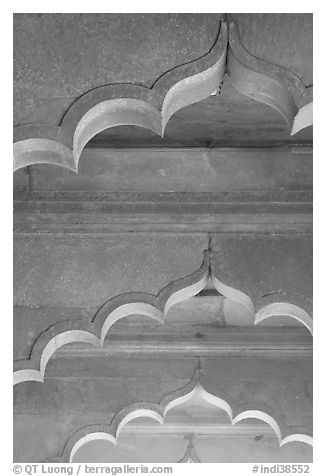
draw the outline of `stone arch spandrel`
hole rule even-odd
[[[312,310],[312,236],[262,235],[244,235],[230,236],[226,238],[216,235],[212,237],[212,246],[216,252],[212,256],[214,271],[215,275],[222,273],[226,280],[228,275],[236,281],[234,287],[241,289],[251,297],[257,311],[266,304],[284,300],[303,308],[307,312],[311,314]]]
[[[63,358],[52,361],[49,377],[43,385],[35,382],[25,382],[17,386],[15,392],[15,401],[17,412],[17,424],[25,418],[29,421],[29,430],[32,435],[36,424],[39,429],[40,435],[48,433],[48,447],[52,444],[52,449],[43,458],[56,454],[62,444],[63,432],[68,436],[79,428],[96,423],[111,422],[116,431],[120,423],[128,413],[143,406],[138,402],[152,402],[148,408],[163,416],[165,408],[174,400],[181,399],[193,391],[200,377],[201,384],[207,392],[227,402],[232,409],[232,417],[242,414],[242,419],[249,415],[244,413],[250,410],[260,411],[272,416],[278,424],[283,439],[292,434],[304,434],[311,435],[311,397],[307,396],[306,382],[311,381],[311,365],[303,360],[299,365],[295,362],[281,360],[281,364],[275,366],[275,359],[263,359],[243,358],[239,359],[217,358],[201,358],[202,371],[197,369],[198,359],[194,357],[172,359],[168,357],[154,361],[151,357],[134,357],[132,360],[102,356],[95,374],[80,354],[68,371]],[[63,372],[67,375],[63,380],[55,377]],[[75,410],[71,414],[71,404]],[[258,373],[262,379],[257,380]]]
[[[191,274],[200,267],[203,257],[202,251],[207,247],[207,237],[199,234],[194,236],[151,233],[147,235],[141,234],[115,234],[107,236],[50,235],[14,235],[14,277],[15,335],[15,349],[19,349],[15,357],[20,359],[29,358],[32,343],[42,331],[60,321],[83,318],[87,321],[92,319],[100,306],[117,295],[136,292],[155,295],[164,287],[170,283]]]
[[[61,454],[62,461],[67,462],[72,460],[76,452],[81,445],[91,440],[104,437],[110,440],[114,444],[118,444],[120,431],[125,426],[132,420],[141,416],[153,419],[163,426],[165,417],[170,410],[187,402],[196,391],[200,395],[203,400],[207,402],[212,406],[225,411],[228,415],[232,425],[236,425],[238,422],[249,418],[261,420],[271,427],[281,446],[292,441],[300,441],[308,444],[312,444],[312,439],[310,435],[305,433],[293,433],[292,429],[288,427],[283,416],[276,410],[258,403],[250,403],[235,405],[235,409],[225,400],[226,396],[216,390],[212,394],[206,389],[207,379],[202,369],[197,368],[193,375],[192,379],[184,386],[166,395],[159,404],[151,402],[138,402],[130,405],[120,410],[108,424],[96,424],[81,428],[71,435],[67,441]]]
[[[27,135],[31,142],[22,141],[16,148],[14,159],[14,170],[33,163],[33,154],[29,151],[35,147],[35,151],[43,147],[42,152],[45,157],[43,161],[66,167],[77,172],[79,159],[83,148],[91,138],[104,129],[120,125],[133,125],[148,128],[159,134],[163,134],[165,126],[169,119],[177,110],[207,97],[218,89],[223,79],[225,70],[227,39],[227,25],[219,20],[218,25],[218,31],[215,41],[207,53],[196,59],[180,65],[168,71],[157,79],[150,88],[136,84],[132,85],[125,83],[104,85],[89,91],[78,98],[66,112],[60,125],[56,126],[33,124],[21,125],[16,137]],[[50,140],[56,132],[57,142]],[[42,154],[36,161],[42,163]],[[74,167],[71,161],[71,148],[73,157]]]
[[[230,326],[253,326],[271,317],[277,316],[282,317],[286,316],[295,319],[308,328],[312,334],[312,318],[308,311],[298,305],[306,302],[291,295],[291,301],[282,301],[288,294],[275,293],[264,295],[261,291],[262,280],[257,286],[257,281],[248,283],[248,276],[245,282],[245,292],[239,289],[241,278],[235,277],[224,269],[218,252],[205,250],[201,267],[190,275],[172,282],[161,290],[156,296],[144,293],[125,293],[114,297],[104,304],[96,314],[92,322],[80,320],[61,321],[53,325],[39,335],[35,341],[29,360],[20,360],[15,363],[14,385],[29,380],[44,381],[46,367],[48,362],[59,348],[70,343],[81,342],[103,349],[104,342],[112,326],[124,317],[141,315],[156,320],[160,325],[164,325],[167,312],[176,304],[196,295],[206,287],[210,282],[222,296],[243,306],[246,310],[247,317],[242,319],[237,316],[235,321],[231,320],[225,323]],[[248,265],[246,257],[245,265],[247,271]]]
[[[190,275],[172,282],[161,290],[156,296],[143,293],[126,293],[115,297],[102,306],[92,322],[79,319],[61,321],[51,326],[39,335],[33,346],[29,360],[20,360],[15,362],[14,385],[29,380],[43,382],[47,364],[51,358],[60,347],[76,342],[91,344],[102,349],[106,337],[111,327],[117,322],[125,317],[135,315],[142,315],[153,319],[163,326],[166,314],[171,307],[177,303],[185,300],[201,291],[207,283],[209,271],[209,253],[206,251],[200,268]]]
[[[307,63],[312,62],[312,15],[288,15],[286,19],[284,15],[262,14],[228,14],[229,28],[229,49],[227,69],[231,81],[235,88],[243,94],[272,107],[280,113],[288,125],[289,131],[293,135],[312,124],[312,114],[306,112],[308,103],[312,108],[312,67],[307,67]],[[298,54],[299,49],[306,52],[307,62],[303,62]],[[295,42],[291,41],[291,37],[295,37]],[[302,46],[297,49],[297,43]],[[252,33],[255,32],[255,41]]]

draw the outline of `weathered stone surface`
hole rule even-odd
[[[98,308],[90,309],[86,307],[72,308],[74,307],[60,307],[56,306],[48,307],[39,305],[35,307],[25,306],[14,306],[13,315],[13,346],[14,360],[25,359],[29,358],[33,345],[39,334],[50,326],[57,322],[69,319],[86,319],[91,320]]]
[[[25,168],[17,170],[13,175],[13,190],[16,191],[28,191],[29,187],[29,178],[30,176],[29,171],[27,167],[25,167]]]
[[[88,148],[82,154],[78,175],[59,167],[44,164],[31,166],[31,183],[34,191],[54,190],[59,191],[113,191],[190,192],[247,191],[276,190],[308,190],[312,188],[312,156],[309,150],[292,151],[288,149],[206,149],[117,149],[94,149]]]
[[[219,31],[220,14],[16,14],[14,18],[15,77],[15,124],[23,124],[33,122],[53,124],[59,123],[65,111],[76,98],[90,89],[111,83],[127,83],[152,85],[154,80],[177,65],[188,63],[208,52]],[[140,140],[152,145],[218,145],[265,143],[312,141],[311,131],[307,130],[291,139],[281,117],[268,107],[257,104],[235,92],[227,79],[220,97],[208,99],[176,118],[171,123],[165,141],[138,130],[134,142]],[[236,19],[244,45],[253,55],[270,62],[287,67],[302,77],[306,85],[311,85],[312,37],[312,14],[231,14],[229,20]],[[115,131],[111,131],[108,136],[112,146],[120,142]],[[256,34],[261,35],[262,41],[256,42]],[[125,146],[125,127],[122,139]],[[254,127],[250,119],[253,112]]]
[[[165,286],[175,280],[193,273],[200,267],[204,250],[208,245],[208,237],[204,235],[156,234],[113,234],[107,235],[38,235],[18,234],[15,239],[15,305],[14,325],[15,333],[15,359],[28,358],[32,346],[39,334],[55,323],[70,319],[83,319],[89,323],[99,308],[107,301],[120,293],[137,292],[156,294]],[[224,235],[212,236],[211,245],[214,251],[214,275],[223,282],[227,276],[226,284],[249,294],[258,310],[265,295],[280,292],[280,302],[292,302],[294,297],[300,299],[299,306],[311,313],[312,277],[311,237],[307,235]],[[188,313],[187,308],[176,318],[167,317],[167,326],[158,332],[167,333],[169,325],[182,327],[182,313]],[[202,321],[192,322],[190,315],[188,326],[210,322],[208,316]],[[206,312],[214,316],[219,314],[208,307]],[[207,329],[202,328],[197,331],[205,337]],[[234,309],[235,314],[241,316],[240,310]],[[287,325],[283,318],[277,323]],[[216,316],[216,326],[220,325]]]
[[[150,87],[156,78],[168,70],[180,64],[188,62],[206,53],[212,45],[217,35],[219,27],[219,14],[94,14],[15,14],[14,19],[15,56],[14,67],[15,91],[15,124],[30,122],[58,123],[68,106],[78,97],[90,89],[109,83],[128,83],[143,84]]]
[[[260,462],[271,463],[292,462],[296,463],[305,462],[312,462],[312,448],[302,443],[291,443],[280,448],[275,436],[263,436],[258,432],[252,436],[243,437],[223,434],[215,437],[195,437],[197,452],[204,462],[216,462],[216,456],[219,462],[237,462],[241,463],[248,462],[256,463]],[[166,448],[164,462],[174,462],[178,459],[171,460],[175,450],[180,459],[183,454],[183,450],[185,443],[183,436],[181,446],[180,437],[157,437],[153,436],[143,437],[141,442],[134,437],[127,437],[122,435],[119,439],[119,445],[120,451],[105,442],[98,441],[96,447],[90,451],[83,447],[75,461],[84,461],[91,462],[90,453],[94,458],[94,462],[98,463],[105,462],[163,462],[162,449]],[[56,441],[62,441],[66,435],[57,427],[54,434],[53,419],[43,417],[42,419],[20,415],[14,418],[14,424],[18,435],[14,450],[14,462],[41,461],[48,457],[53,448]],[[124,450],[125,444],[130,451],[135,448],[137,455],[132,451],[132,457],[128,458],[128,453]],[[35,436],[31,442],[29,428],[32,428]],[[60,420],[63,429],[66,421],[71,419],[67,415],[67,420]],[[148,448],[151,448],[151,455],[148,455]],[[43,438],[45,434],[49,434],[47,438]],[[160,454],[158,459],[156,451]],[[215,457],[212,459],[212,451]]]
[[[54,455],[56,452],[61,453],[63,445],[67,439],[67,435],[71,429],[77,425],[82,421],[82,424],[88,425],[91,419],[96,420],[102,418],[102,415],[97,414],[89,415],[77,415],[73,414],[59,415],[56,417],[43,415],[39,417],[34,415],[27,415],[20,414],[14,415],[14,434],[13,461],[18,462],[40,462],[49,457]]]
[[[282,66],[288,69],[299,76],[307,86],[311,85],[313,80],[313,13],[298,14],[288,13],[277,14],[273,13],[237,13],[229,15],[229,20],[235,20],[239,29],[240,37],[244,47],[253,55],[265,61]]]
[[[212,96],[182,109],[172,116],[167,125],[163,138],[148,130],[133,126],[121,126],[106,130],[100,133],[88,143],[97,147],[105,146],[112,147],[140,146],[171,147],[221,147],[280,146],[288,144],[312,144],[312,126],[308,127],[295,135],[290,137],[288,126],[278,112],[268,105],[260,103],[239,93],[232,85],[226,75],[219,95]]]
[[[206,438],[204,443],[200,438],[196,445],[197,451],[203,461],[212,462],[217,462],[232,463],[230,462],[238,463],[251,462],[249,463],[263,462],[268,463],[293,462],[312,462],[312,448],[305,444],[295,443],[292,445],[285,445],[280,448],[277,442],[274,438],[260,438],[260,435],[256,435],[251,438],[238,438],[234,439],[230,438],[220,438],[216,441],[213,437],[208,442]],[[217,455],[213,460],[213,454]]]
[[[215,235],[212,239],[212,246],[216,253],[216,275],[219,270],[228,273],[235,278],[236,282],[241,291],[241,282],[244,290],[247,286],[254,289],[258,296],[277,292],[293,294],[312,300],[312,238],[308,236],[282,236],[275,234],[254,236],[250,235],[224,237]]]
[[[257,431],[250,436],[229,435],[224,433],[216,436],[197,435],[193,439],[193,444],[197,455],[201,462],[210,463],[258,463],[285,462],[289,463],[312,462],[312,449],[307,445],[300,443],[294,443],[280,448],[275,437],[261,434]],[[127,436],[121,435],[116,446],[104,441],[90,442],[78,451],[73,461],[80,462],[90,462],[92,457],[94,462],[175,462],[180,460],[185,452],[185,448],[189,441],[184,435],[172,436]]]
[[[15,302],[18,305],[36,306],[41,305],[56,306],[87,307],[100,306],[110,298],[118,294],[132,291],[156,294],[160,289],[172,281],[192,273],[200,267],[203,257],[203,251],[207,246],[207,237],[199,234],[191,236],[187,235],[131,234],[116,234],[108,236],[85,237],[81,236],[50,236],[46,235],[32,236],[21,235],[16,237],[15,244],[14,274],[15,278],[14,288]]]
[[[57,350],[54,355],[65,353],[72,356],[82,353],[87,359],[104,352],[113,355],[152,353],[183,355],[190,356],[199,352],[203,356],[225,355],[236,356],[252,355],[258,358],[267,355],[287,356],[292,357],[312,356],[312,337],[307,329],[296,320],[286,316],[270,318],[258,326],[246,327],[248,310],[242,306],[229,300],[224,301],[223,307],[224,312],[211,301],[199,297],[190,299],[171,308],[162,324],[146,316],[134,315],[123,318],[112,326],[104,342],[104,350],[82,344],[74,343]],[[41,306],[35,308],[14,306],[14,361],[30,358],[32,349],[40,333],[57,323],[68,319],[75,323],[74,329],[79,329],[82,323],[86,324],[92,320],[98,309],[45,307]],[[225,327],[225,311],[234,315],[234,307],[238,316],[238,325],[243,327]],[[31,365],[28,360],[22,368]],[[44,346],[38,346],[42,351]]]
[[[115,413],[120,409],[136,401],[160,401],[165,395],[185,385],[191,378],[198,361],[196,357],[151,356],[115,357],[108,355],[99,355],[85,361],[82,355],[69,358],[69,370],[65,354],[51,360],[48,366],[46,382],[42,384],[30,382],[18,384],[14,389],[16,413],[47,414],[62,414],[71,411],[72,401],[75,413],[94,412]],[[221,357],[202,359],[205,379],[214,390],[230,397],[232,403],[237,405],[263,402],[267,406],[277,409],[286,416],[289,426],[308,423],[311,416],[311,394],[312,368],[310,359],[246,358],[233,358]],[[103,398],[105,394],[110,395],[110,400]],[[74,396],[79,392],[81,396],[76,400]],[[302,409],[294,408],[299,405]],[[123,385],[124,391],[120,393]]]
[[[81,233],[90,235],[107,233],[128,232],[211,233],[233,233],[238,234],[249,233],[312,234],[312,190],[283,190],[236,192],[78,192],[16,192],[14,198],[14,229],[16,234],[37,233],[63,233],[72,234]]]
[[[85,330],[98,310],[110,298],[129,291],[157,294],[164,286],[199,269],[205,248],[211,248],[211,271],[236,289],[249,293],[258,309],[267,295],[279,294],[283,301],[298,300],[311,309],[312,290],[312,193],[312,131],[309,127],[290,138],[288,127],[276,111],[236,92],[227,78],[220,93],[180,110],[170,119],[163,139],[138,127],[119,126],[101,132],[88,145],[108,148],[85,148],[77,175],[52,166],[32,166],[15,173],[14,308],[14,350],[17,368],[37,369],[45,338],[36,342],[34,363],[28,368],[30,352],[38,336],[54,324],[78,323]],[[200,358],[207,390],[225,397],[235,411],[259,407],[278,417],[282,432],[312,434],[312,339],[307,329],[281,315],[268,327],[254,326],[254,312],[233,307],[215,295],[215,300],[207,297],[204,305],[198,306],[199,296],[168,311],[165,326],[147,317],[133,315],[114,324],[101,348],[74,342],[51,353],[43,382],[20,382],[14,389],[14,459],[18,462],[34,462],[59,457],[70,435],[85,425],[109,423],[119,410],[141,400],[151,405],[189,382]],[[68,131],[72,132],[79,119],[78,110],[62,138],[58,126],[68,106],[90,89],[114,82],[113,91],[120,91],[118,82],[127,82],[131,97],[140,89],[145,97],[157,77],[208,52],[219,30],[220,14],[16,14],[14,18],[15,123],[41,122],[40,130],[70,147]],[[236,14],[242,42],[252,55],[280,65],[299,75],[306,86],[311,86],[311,14]],[[311,461],[311,448],[298,442],[279,448],[275,436],[256,434],[241,438],[234,427],[236,437],[198,445],[208,460],[217,447],[222,461]],[[227,312],[252,323],[252,328],[225,327]],[[167,445],[182,449],[176,440]],[[138,458],[143,462],[142,447],[140,443]],[[81,113],[89,103],[81,101]],[[106,99],[99,94],[91,100]],[[163,440],[154,447],[159,451]]]
[[[72,432],[87,424],[109,422],[115,413],[123,407],[136,401],[145,401],[158,402],[166,394],[185,385],[190,378],[197,363],[197,358],[180,359],[159,357],[115,358],[109,356],[85,361],[82,357],[69,359],[70,374],[64,377],[67,367],[65,359],[57,358],[50,363],[45,384],[29,383],[18,384],[14,391],[17,431],[32,434],[37,429],[40,434],[48,432],[46,445],[42,444],[38,451],[17,440],[17,457],[20,461],[24,452],[32,452],[34,460],[57,455]],[[229,400],[237,405],[248,404],[254,406],[263,405],[278,412],[289,427],[294,426],[309,431],[311,424],[311,364],[310,360],[249,359],[215,358],[202,361],[206,381],[220,394],[229,396]],[[28,431],[25,425],[29,422]]]
[[[196,436],[195,441],[198,454],[204,462],[216,462],[216,456],[219,462],[250,462],[254,463],[261,462],[271,463],[292,462],[296,463],[312,461],[312,448],[305,444],[295,443],[287,444],[280,448],[276,438],[272,436],[263,436],[258,433],[251,436],[243,437],[224,434],[220,437],[204,437]],[[14,449],[14,462],[41,461],[49,456],[56,441],[63,440],[65,436],[64,432],[57,429],[54,435],[53,430],[53,419],[29,417],[20,415],[15,417],[14,422],[18,437]],[[147,448],[151,448],[151,461],[156,462],[162,462],[162,448],[168,449],[164,461],[169,462],[174,452],[168,450],[175,450],[181,459],[185,441],[180,442],[180,437],[143,437],[144,444],[137,442],[134,437],[127,437],[122,435],[119,439],[119,447],[131,449],[136,447],[137,455],[133,452],[129,462],[150,462]],[[118,451],[105,442],[97,442],[97,449],[92,448],[92,454],[96,463],[107,462],[128,462],[128,453],[123,452],[123,459],[121,456],[122,450]],[[79,458],[75,461],[86,461],[82,455],[86,453],[86,448],[79,452]],[[31,442],[29,428],[32,428],[35,436]],[[62,429],[66,420],[61,420]],[[89,453],[86,462],[90,462]],[[156,458],[157,450],[159,454],[159,459]],[[47,438],[43,438],[45,434],[49,434]],[[71,420],[67,415],[67,421]],[[212,451],[215,457],[212,459]]]

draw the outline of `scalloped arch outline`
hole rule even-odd
[[[242,94],[272,107],[281,114],[293,135],[312,124],[312,87],[306,87],[298,76],[285,68],[256,58],[243,47],[236,25],[231,20],[229,24],[221,18],[219,22],[217,35],[213,45],[207,53],[193,61],[176,67],[165,73],[154,82],[151,87],[126,83],[111,84],[97,87],[80,96],[67,110],[59,126],[55,125],[31,123],[14,127],[14,171],[26,166],[38,163],[46,163],[64,167],[77,173],[81,152],[89,140],[105,129],[123,125],[133,125],[148,129],[163,137],[166,125],[174,113],[183,108],[208,97],[220,89],[226,70],[234,87]]]
[[[143,315],[153,319],[163,326],[166,314],[172,306],[198,294],[206,285],[210,279],[217,291],[226,297],[243,305],[250,311],[250,321],[244,324],[249,325],[256,325],[272,316],[282,316],[286,315],[297,320],[307,328],[312,335],[313,329],[313,321],[311,315],[303,308],[300,300],[292,296],[292,302],[280,302],[281,293],[273,293],[260,300],[260,306],[257,312],[252,298],[247,294],[224,283],[215,277],[215,271],[210,269],[210,252],[205,250],[201,267],[193,273],[187,276],[172,282],[162,289],[156,296],[143,293],[127,293],[116,296],[102,306],[91,322],[80,319],[62,321],[51,326],[38,336],[33,346],[30,359],[15,361],[14,385],[26,381],[44,382],[46,366],[56,350],[65,345],[75,342],[85,342],[101,349],[103,348],[105,338],[114,324],[125,317],[133,315]],[[79,328],[75,328],[78,322]]]
[[[249,418],[258,419],[269,425],[273,430],[278,440],[280,447],[291,442],[302,442],[312,446],[313,442],[312,436],[304,433],[291,433],[291,428],[287,426],[284,419],[276,412],[259,404],[249,403],[245,405],[236,405],[228,403],[229,398],[216,392],[215,389],[206,390],[207,384],[203,375],[203,370],[197,367],[191,379],[185,386],[170,393],[163,398],[160,403],[146,402],[139,402],[129,405],[118,412],[109,424],[98,424],[90,425],[81,428],[72,434],[68,439],[59,458],[47,458],[47,463],[53,460],[65,462],[71,462],[79,449],[88,442],[98,439],[104,439],[115,445],[118,445],[118,438],[123,427],[133,420],[140,417],[146,417],[154,420],[163,426],[166,415],[170,410],[190,400],[195,393],[198,393],[204,401],[226,412],[230,420],[231,425],[235,425],[239,422]]]
[[[51,126],[44,124],[29,124],[15,127],[15,140],[19,146],[14,147],[14,171],[31,164],[44,162],[68,168],[73,171],[78,172],[78,165],[81,153],[87,142],[98,133],[106,129],[121,125],[133,125],[149,129],[162,136],[168,121],[174,113],[185,107],[208,97],[218,89],[223,79],[225,71],[228,29],[225,21],[220,20],[217,36],[214,43],[208,52],[200,58],[172,69],[156,80],[151,88],[139,85],[123,84],[113,84],[96,88],[84,94],[71,105],[64,116],[60,126]]]
[[[269,105],[281,114],[290,129],[290,134],[294,135],[303,129],[313,124],[312,107],[312,98],[313,90],[312,86],[306,87],[299,77],[294,73],[284,67],[265,61],[254,56],[242,45],[238,29],[235,23],[232,20],[229,25],[229,49],[227,61],[227,69],[230,80],[233,86],[242,94],[262,103]]]

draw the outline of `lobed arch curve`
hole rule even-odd
[[[125,84],[106,85],[94,89],[84,94],[72,104],[64,116],[60,126],[33,124],[21,125],[14,137],[16,141],[21,143],[19,147],[14,147],[14,171],[33,163],[33,155],[30,151],[41,152],[46,156],[45,163],[50,163],[68,168],[77,172],[80,155],[87,142],[98,133],[108,128],[123,125],[133,125],[149,129],[162,136],[167,123],[171,116],[180,109],[208,97],[218,89],[223,79],[225,72],[227,41],[227,26],[225,21],[219,21],[217,36],[210,50],[203,56],[186,64],[181,65],[167,72],[155,81],[150,89],[142,85]],[[40,152],[36,159],[36,163],[42,163]]]
[[[221,88],[225,74],[229,76],[231,83],[240,93],[277,110],[288,125],[290,135],[294,135],[312,124],[312,86],[306,87],[298,76],[284,67],[256,58],[243,47],[236,24],[232,18],[229,22],[222,18],[218,21],[216,38],[208,52],[202,56],[188,63],[177,66],[166,72],[154,81],[150,87],[129,83],[121,83],[102,85],[90,90],[78,98],[66,111],[59,125],[41,124],[36,123],[19,125],[14,128],[14,171],[26,166],[38,163],[47,163],[63,167],[78,173],[78,164],[82,150],[90,139],[103,130],[122,125],[132,125],[148,129],[162,137],[169,119],[180,109],[207,98]]]
[[[228,396],[221,393],[207,381],[202,369],[197,367],[190,381],[183,387],[175,390],[165,396],[159,403],[151,402],[136,402],[118,411],[109,423],[101,423],[85,426],[76,431],[69,437],[64,446],[60,456],[47,458],[45,462],[71,462],[79,449],[88,442],[100,439],[104,439],[115,445],[119,444],[119,436],[123,428],[130,422],[140,417],[151,419],[164,426],[165,418],[171,410],[189,401],[195,394],[201,398],[203,402],[209,403],[218,410],[223,410],[228,416],[231,425],[235,425],[239,422],[251,418],[259,420],[270,426],[274,432],[280,447],[291,442],[300,442],[313,446],[313,439],[310,434],[298,432],[294,429],[287,426],[285,419],[273,409],[265,407],[258,403],[250,402],[243,404],[237,404]]]
[[[299,76],[282,66],[265,61],[251,54],[242,44],[238,28],[235,20],[231,19],[229,26],[229,46],[227,64],[227,69],[228,75],[233,86],[242,94],[267,105],[279,112],[287,124],[291,135],[294,135],[304,128],[311,126],[313,122],[312,111],[312,105],[313,87],[305,85]]]
[[[210,281],[218,292],[228,298],[243,305],[249,312],[249,321],[243,322],[244,326],[255,326],[273,316],[288,316],[303,324],[312,335],[313,329],[313,322],[309,310],[308,301],[300,297],[286,293],[271,293],[264,296],[258,285],[256,291],[246,285],[245,292],[239,290],[240,282],[228,274],[217,269],[216,260],[216,253],[206,250],[200,268],[190,275],[172,282],[162,289],[156,296],[148,294],[131,292],[119,295],[111,299],[100,308],[91,322],[80,319],[65,320],[54,324],[40,334],[34,343],[29,360],[17,360],[14,365],[14,385],[26,381],[44,382],[47,364],[58,348],[74,342],[82,342],[103,349],[104,342],[114,324],[125,317],[135,315],[144,315],[163,325],[168,312],[174,305],[197,295]],[[240,325],[229,321],[228,325]]]

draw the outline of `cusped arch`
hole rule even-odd
[[[76,170],[78,170],[78,165],[81,153],[86,144],[97,134],[106,129],[122,125],[132,125],[151,130],[160,136],[162,134],[161,119],[161,115],[159,110],[147,102],[138,99],[128,98],[118,98],[114,99],[109,99],[97,104],[93,107],[80,119],[74,132],[73,141],[73,153]]]
[[[313,103],[312,101],[308,103],[301,107],[294,118],[291,131],[291,135],[295,135],[296,134],[303,129],[307,128],[313,124]]]
[[[229,48],[227,62],[227,71],[232,85],[242,94],[271,107],[278,111],[284,119],[288,126],[291,135],[294,135],[304,128],[312,125],[312,97],[313,91],[312,86],[306,87],[299,76],[282,66],[265,61],[253,55],[243,46],[236,23],[232,20],[229,24]]]
[[[311,334],[313,333],[313,321],[310,315],[307,311],[296,305],[291,303],[285,302],[278,302],[276,301],[266,305],[259,309],[255,316],[255,324],[258,324],[269,318],[274,317],[281,317],[286,316],[295,319],[308,329]]]
[[[249,325],[256,325],[273,317],[281,317],[285,316],[295,320],[307,328],[310,333],[313,334],[312,304],[310,300],[304,296],[285,291],[270,291],[262,288],[259,282],[255,283],[243,282],[236,276],[221,268],[218,255],[217,253],[212,252],[211,262],[212,276],[212,281],[216,289],[222,294],[230,299],[243,305],[248,311],[251,318]]]
[[[244,48],[236,25],[232,19],[229,23],[221,19],[218,24],[216,39],[208,52],[199,58],[188,63],[180,65],[166,72],[149,87],[135,84],[122,83],[103,85],[89,91],[78,98],[69,108],[64,115],[60,125],[38,124],[21,125],[14,128],[14,170],[36,163],[50,163],[77,172],[81,152],[89,140],[103,130],[122,125],[132,125],[148,129],[163,137],[164,131],[169,120],[178,110],[209,97],[219,89],[226,71],[233,86],[242,94],[276,109],[284,119],[292,136],[312,124],[312,86],[306,86],[296,74],[282,66],[270,63],[254,56]]]
[[[190,275],[170,283],[156,295],[141,293],[125,293],[110,300],[100,309],[91,322],[80,319],[61,321],[51,326],[38,336],[33,346],[30,359],[15,361],[14,385],[26,381],[44,382],[46,366],[48,362],[57,349],[73,342],[84,342],[102,348],[107,334],[112,326],[122,318],[132,315],[145,315],[163,324],[165,315],[172,306],[195,295],[203,289],[208,279],[208,267],[209,255],[205,252],[203,262],[200,268]]]
[[[42,163],[42,156],[37,154],[41,139],[49,141],[56,137],[55,144],[48,144],[48,149],[44,150],[44,154],[49,150],[60,149],[60,154],[52,154],[52,164],[62,166],[77,172],[80,155],[87,142],[98,133],[106,129],[120,125],[133,125],[149,129],[158,134],[163,136],[166,125],[171,116],[180,109],[208,97],[218,89],[223,79],[225,72],[227,41],[227,23],[220,20],[216,38],[210,50],[203,56],[186,64],[181,65],[167,72],[155,81],[151,88],[139,85],[127,84],[104,85],[88,92],[83,95],[73,103],[64,116],[60,126],[45,126],[40,124],[28,124],[24,126],[18,126],[22,135],[29,133],[28,139],[33,140],[27,144],[24,140],[14,151],[14,170],[33,164],[33,154],[29,153],[35,145],[36,163]],[[68,145],[67,150],[60,147]],[[44,163],[49,163],[49,159],[45,159]]]
[[[280,447],[291,442],[302,442],[312,446],[313,440],[311,435],[303,433],[292,432],[292,429],[288,427],[284,419],[275,410],[263,408],[260,404],[250,403],[244,405],[249,408],[241,412],[241,405],[236,405],[231,399],[215,390],[210,389],[206,390],[206,381],[201,368],[197,368],[192,378],[184,387],[175,390],[164,397],[159,403],[149,402],[139,402],[129,405],[118,412],[113,418],[110,423],[89,425],[81,428],[72,434],[68,439],[59,458],[49,458],[46,462],[50,462],[54,460],[64,462],[71,462],[77,452],[85,443],[99,439],[105,439],[115,445],[118,445],[118,439],[122,429],[130,422],[140,417],[150,418],[160,424],[164,425],[166,415],[173,409],[185,403],[191,399],[195,393],[201,397],[203,402],[207,402],[217,409],[225,411],[229,418],[231,425],[235,425],[239,422],[249,418],[257,419],[265,423],[271,427],[277,437]]]
[[[47,164],[55,165],[66,168],[71,171],[75,172],[76,168],[72,151],[69,147],[55,140],[38,137],[34,137],[19,141],[14,143],[13,148],[14,171],[27,166],[34,164],[46,163]]]
[[[198,294],[210,282],[220,294],[244,306],[249,312],[249,320],[241,324],[247,326],[254,326],[273,316],[287,316],[296,320],[306,327],[312,335],[312,318],[308,310],[302,305],[303,299],[293,295],[285,294],[287,301],[282,300],[284,293],[273,293],[257,299],[257,292],[252,292],[251,288],[247,286],[244,292],[239,290],[237,280],[224,272],[217,272],[215,255],[214,266],[211,265],[211,256],[214,252],[205,250],[201,267],[190,275],[172,282],[165,287],[156,295],[132,292],[119,295],[111,299],[101,307],[91,322],[80,319],[62,321],[51,326],[38,337],[33,346],[30,359],[15,361],[14,385],[26,381],[44,382],[45,373],[47,364],[56,350],[65,345],[75,342],[82,342],[93,345],[102,349],[106,338],[112,326],[121,319],[134,315],[141,315],[149,317],[164,326],[166,315],[173,306]],[[240,325],[231,321],[227,325]],[[221,278],[215,276],[221,274]]]

